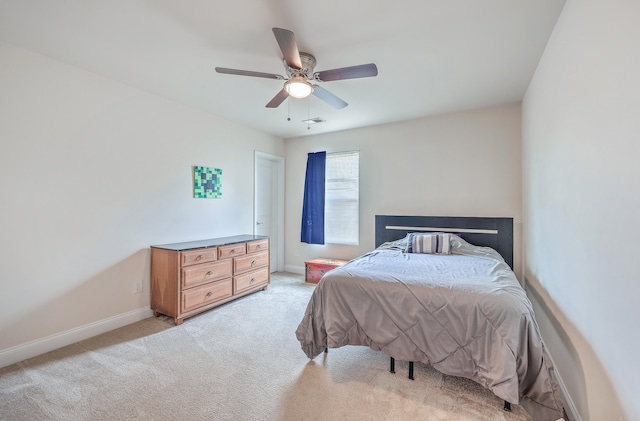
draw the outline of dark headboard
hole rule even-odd
[[[433,232],[438,231],[449,232],[458,234],[469,243],[479,246],[485,246],[490,247],[499,252],[509,266],[513,269],[513,218],[501,217],[449,217],[415,216],[375,215],[375,246],[377,247],[385,242],[401,239],[411,232]]]

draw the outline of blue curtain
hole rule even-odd
[[[301,241],[310,244],[324,244],[324,216],[325,194],[325,174],[326,152],[309,153],[307,162],[302,215]]]

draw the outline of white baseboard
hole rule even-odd
[[[304,266],[286,265],[285,266],[285,272],[286,272],[303,275],[305,274],[305,268]]]
[[[144,307],[75,328],[16,346],[0,351],[0,367],[4,367],[77,342],[153,316],[152,310],[148,307]]]
[[[565,411],[569,420],[572,421],[583,421],[579,414],[575,405],[558,371],[559,370],[555,370],[555,377],[562,394],[565,406]],[[551,358],[552,362],[553,364],[553,358]],[[555,362],[554,365],[555,368]]]
[[[549,326],[547,333],[541,329],[541,334],[547,334],[547,336],[553,338],[554,334],[558,335],[557,329],[553,327],[553,323],[548,322],[554,316],[548,308],[537,288],[537,284],[530,282],[525,278],[524,283],[526,293],[534,307],[534,311],[539,310],[536,314],[536,318],[540,324],[542,320],[541,326]],[[555,378],[559,387],[565,405],[564,409],[570,421],[583,421],[573,399],[562,378],[557,365],[554,360],[551,350],[547,347],[548,355],[552,363],[555,368],[554,372]],[[555,352],[563,352],[563,347],[558,347]]]

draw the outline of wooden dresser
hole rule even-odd
[[[198,241],[151,246],[151,307],[156,317],[162,314],[173,317],[176,325],[181,324],[184,319],[253,292],[266,289],[270,281],[270,273],[269,238],[264,236],[241,235]]]

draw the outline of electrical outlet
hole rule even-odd
[[[142,281],[136,281],[134,285],[134,293],[142,293],[143,291],[143,286]]]

